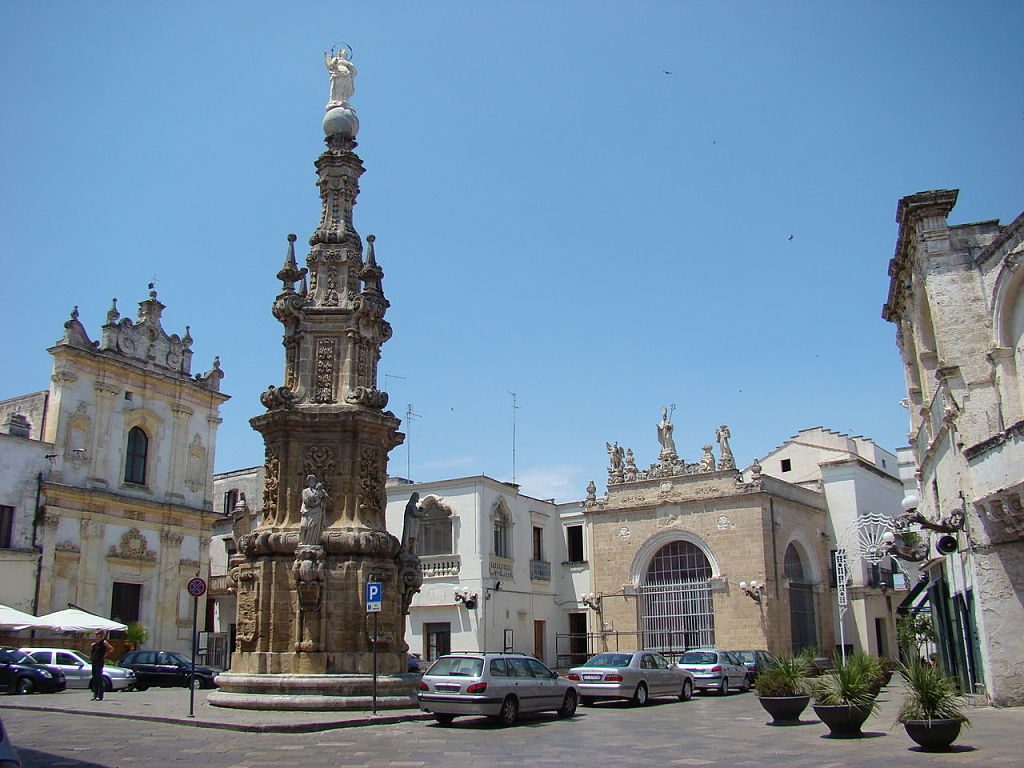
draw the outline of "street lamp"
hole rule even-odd
[[[602,596],[591,592],[592,593],[581,593],[579,596],[579,601],[591,609],[600,613],[602,610]]]
[[[757,603],[760,604],[763,597],[765,584],[755,579],[749,582],[745,581],[741,581],[739,585],[742,591]]]

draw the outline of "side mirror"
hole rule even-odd
[[[558,672],[554,671],[550,671],[550,675],[552,679],[557,679],[559,676]]]
[[[83,662],[79,661],[80,662],[76,662],[76,666],[80,669],[84,667],[85,665]]]

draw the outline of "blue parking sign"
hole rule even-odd
[[[383,592],[382,583],[378,582],[367,582],[366,587],[365,594],[366,612],[381,612]]]

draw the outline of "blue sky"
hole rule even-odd
[[[391,473],[427,480],[478,473],[512,479],[512,391],[517,394],[516,478],[531,496],[580,499],[589,478],[605,485],[605,440],[632,447],[641,466],[656,460],[659,408],[675,403],[676,446],[692,462],[722,422],[730,424],[737,461],[745,465],[803,428],[820,425],[871,437],[890,450],[906,442],[905,394],[893,327],[880,319],[896,236],[896,200],[917,191],[954,186],[962,191],[953,222],[1015,218],[1024,204],[1024,57],[1019,42],[1024,4],[1007,3],[333,2],[264,3],[8,2],[0,4],[0,216],[6,284],[0,311],[6,347],[0,398],[47,387],[52,346],[74,304],[94,339],[113,296],[128,316],[155,276],[169,333],[191,325],[198,372],[219,353],[226,375],[217,471],[261,463],[263,446],[247,420],[261,411],[257,394],[283,377],[279,325],[269,314],[289,231],[304,244],[320,217],[313,162],[323,148],[320,124],[328,88],[321,52],[341,40],[351,44],[359,71],[353,102],[361,121],[358,151],[367,168],[354,220],[361,235],[375,234],[395,335],[384,347],[380,371],[396,415],[415,408],[410,445],[391,452]]]

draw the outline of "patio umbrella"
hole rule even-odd
[[[0,629],[13,630],[17,630],[27,628],[52,628],[52,625],[47,622],[28,613],[23,612],[5,605],[0,605]]]
[[[79,609],[70,608],[38,617],[38,621],[45,622],[45,624],[60,631],[70,632],[117,631],[126,629],[126,625],[112,620],[95,615]]]

